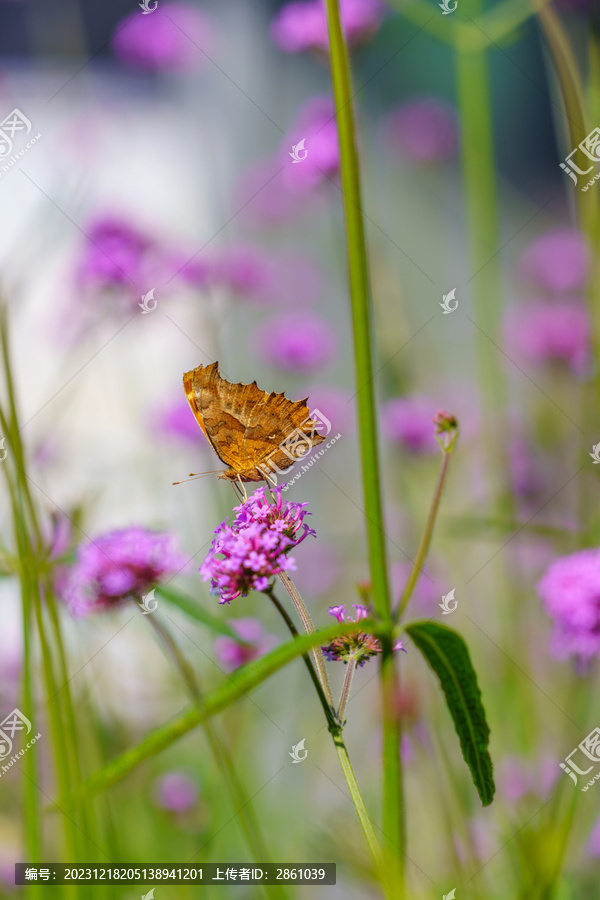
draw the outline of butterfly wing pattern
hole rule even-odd
[[[293,450],[304,444],[304,452],[325,439],[316,431],[317,423],[312,420],[305,400],[291,401],[282,393],[261,391],[255,381],[251,384],[231,383],[221,377],[216,362],[208,366],[200,366],[184,374],[183,383],[187,399],[199,425],[219,458],[228,468],[217,477],[235,481],[265,481],[265,474],[258,467],[269,463],[284,471],[292,465],[299,454]],[[290,447],[287,451],[281,448],[284,443]]]

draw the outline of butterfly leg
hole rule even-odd
[[[244,484],[241,479],[240,475],[238,473],[237,477],[238,481],[237,483],[234,482],[235,487],[240,491],[240,495],[243,503],[247,502],[248,498],[246,489]]]

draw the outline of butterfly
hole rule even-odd
[[[236,482],[274,481],[273,471],[284,471],[314,446],[326,439],[316,431],[319,423],[313,420],[305,400],[291,401],[282,393],[261,391],[254,380],[251,384],[231,383],[221,377],[216,362],[208,366],[199,366],[183,375],[183,384],[188,402],[199,425],[220,460],[228,467],[224,470],[216,473],[220,478]]]

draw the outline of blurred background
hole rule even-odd
[[[230,621],[250,620],[250,658],[288,637],[265,597],[256,593],[222,608],[198,573],[216,528],[238,503],[229,485],[210,477],[173,486],[173,482],[220,466],[187,407],[182,372],[218,360],[222,377],[302,399],[325,413],[340,438],[285,496],[308,505],[317,536],[297,547],[295,580],[318,627],[329,623],[328,606],[359,603],[368,572],[354,404],[356,394],[337,142],[325,40],[306,8],[294,19],[286,4],[257,0],[159,2],[152,12],[122,0],[0,0],[0,273],[10,317],[13,371],[34,499],[62,559],[91,537],[134,525],[171,533],[186,561],[173,582],[214,614]],[[600,832],[593,789],[582,799],[558,765],[594,726],[595,660],[557,652],[552,622],[535,586],[555,558],[597,544],[596,481],[586,454],[600,438],[585,397],[595,373],[585,297],[595,249],[578,224],[577,189],[558,166],[570,150],[553,62],[528,1],[487,4],[465,0],[446,18],[435,2],[356,2],[347,6],[374,308],[388,548],[395,599],[406,581],[433,494],[440,456],[430,421],[439,408],[455,413],[462,427],[430,557],[409,610],[409,618],[436,618],[461,632],[469,645],[486,705],[498,790],[493,806],[481,809],[432,673],[413,649],[400,659],[408,815],[408,876],[414,898],[440,897],[455,886],[458,898],[596,898]],[[336,887],[286,888],[288,897],[380,897],[349,797],[302,662],[296,661],[218,718],[217,725],[261,824],[269,861],[338,863]],[[102,805],[107,824],[96,862],[247,862],[248,850],[204,732],[198,729],[108,791]],[[187,693],[146,618],[130,603],[79,619],[63,608],[69,671],[88,775],[185,707]],[[358,670],[348,708],[347,741],[368,808],[377,822],[380,810],[380,746],[377,662]],[[13,551],[7,495],[1,504],[0,693],[2,717],[18,705],[22,650],[19,584],[7,561]],[[209,631],[160,599],[157,614],[208,690],[244,659],[240,646],[220,644]],[[12,865],[25,860],[20,776],[13,770],[0,781],[0,897],[18,897],[42,888],[15,888]],[[552,7],[579,60],[599,45],[592,3],[557,1]],[[454,45],[457,25],[484,15],[489,95]],[[43,740],[39,752],[43,805],[55,794]],[[44,815],[45,861],[61,861],[50,815]],[[97,887],[93,896],[138,897],[140,889]],[[459,606],[446,620],[438,604],[453,588]],[[258,887],[221,887],[226,896],[264,896]],[[309,756],[293,766],[288,751],[304,738]],[[36,730],[48,734],[40,681]],[[330,664],[334,693],[341,688],[343,664]],[[186,898],[199,888],[169,886],[169,896]],[[452,290],[459,306],[439,309]],[[306,158],[291,156],[304,140]]]

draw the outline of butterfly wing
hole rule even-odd
[[[284,394],[262,392],[254,382],[248,385],[231,383],[220,377],[217,362],[207,366],[200,366],[184,375],[184,387],[189,404],[199,424],[218,457],[243,480],[258,481],[265,477],[257,467],[268,459],[282,470],[289,468],[295,460],[279,449],[279,445],[290,440],[290,436],[312,435],[311,444],[319,444],[324,438],[316,432],[305,401],[289,401]]]

